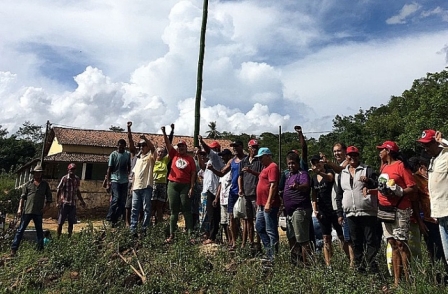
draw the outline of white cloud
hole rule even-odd
[[[426,10],[421,13],[421,17],[424,18],[429,17],[434,15],[438,16],[442,17],[441,18],[444,22],[448,22],[448,10],[445,10],[439,6],[432,10]]]
[[[48,120],[56,124],[105,130],[111,125],[125,126],[128,120],[133,120],[135,131],[158,132],[161,126],[176,122],[176,134],[193,135],[197,62],[202,9],[202,0],[160,1],[156,4],[143,1],[83,1],[56,3],[19,0],[2,5],[6,17],[0,20],[0,51],[0,106],[3,126],[14,132],[26,119],[41,125]],[[332,120],[336,114],[349,115],[360,109],[386,103],[391,95],[397,95],[411,86],[413,79],[444,68],[448,31],[438,31],[389,39],[363,35],[348,27],[328,32],[324,29],[325,14],[343,8],[330,1],[246,1],[210,1],[205,55],[201,112],[201,133],[205,134],[209,122],[216,121],[218,130],[239,133],[259,134],[263,132],[277,132],[279,124],[286,131],[292,131],[293,125],[300,124],[307,131],[331,130]],[[68,72],[73,76],[72,86],[67,86],[67,72],[74,63],[77,69]],[[402,21],[406,21],[412,9],[403,7]],[[14,19],[8,15],[26,15],[26,21]],[[365,1],[350,7],[360,12]],[[358,41],[347,42],[352,36],[363,37]],[[58,80],[58,74],[65,76],[65,81]]]
[[[386,22],[388,24],[405,24],[408,17],[412,15],[422,7],[417,3],[413,2],[413,3],[404,5],[397,15],[395,15],[387,19]]]

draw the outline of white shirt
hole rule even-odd
[[[206,193],[208,191],[212,193],[214,195],[216,195],[217,189],[219,182],[219,177],[216,175],[210,170],[206,168],[204,172],[203,179],[203,188],[202,193]],[[206,164],[206,166],[211,164],[215,170],[220,170],[224,167],[224,163],[221,158],[215,151],[211,150],[210,149],[209,156],[209,160]]]
[[[440,218],[448,216],[448,148],[443,148],[439,155],[431,160],[430,165],[428,171],[428,186],[430,198],[431,208],[431,217]]]
[[[228,200],[231,184],[231,173],[229,170],[224,176],[220,178],[219,182],[221,183],[221,190],[220,201],[220,205],[226,205],[228,204]]]
[[[141,154],[139,159],[137,158],[135,165],[132,171],[134,174],[134,180],[132,190],[144,189],[148,187],[153,187],[153,172],[154,160],[151,152],[150,151],[146,154]]]

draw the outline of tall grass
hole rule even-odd
[[[50,242],[43,252],[36,252],[33,243],[24,242],[20,248],[18,256],[11,259],[4,258],[0,269],[0,291],[7,293],[381,293],[382,289],[393,282],[387,271],[384,250],[378,256],[381,272],[374,275],[365,275],[359,274],[350,269],[345,255],[335,246],[332,271],[326,268],[321,255],[316,254],[314,267],[300,268],[291,264],[287,244],[282,243],[272,269],[265,270],[257,257],[253,257],[248,249],[239,250],[235,253],[229,253],[224,246],[211,246],[191,245],[184,234],[179,233],[173,245],[164,245],[165,229],[161,226],[153,227],[143,239],[136,240],[126,228],[97,230],[90,226],[70,239],[63,235],[61,239]],[[412,283],[404,283],[393,293],[447,293],[446,287],[435,282],[436,274],[444,271],[442,265],[431,266],[426,255],[423,260],[412,264]],[[147,281],[143,284],[131,268],[131,264],[137,269],[140,262],[146,274]],[[119,256],[119,251],[130,264],[125,263]],[[132,248],[136,250],[137,258],[133,255]],[[6,255],[6,246],[2,246]]]

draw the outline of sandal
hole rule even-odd
[[[214,241],[210,239],[207,239],[201,243],[204,245],[214,244],[215,242]]]
[[[172,244],[173,242],[173,237],[167,237],[169,238],[165,239],[164,244]]]

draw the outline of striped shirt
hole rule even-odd
[[[67,173],[61,180],[57,188],[58,192],[58,194],[62,199],[62,203],[65,204],[70,205],[74,205],[76,204],[77,192],[79,190],[80,184],[80,180],[78,176],[74,175],[74,177],[70,177],[69,173],[68,175]]]

